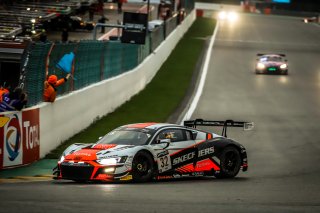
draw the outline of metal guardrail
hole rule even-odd
[[[22,28],[21,25],[10,24],[6,24],[2,23],[0,25],[0,37],[12,37],[17,35],[21,33],[22,32]]]

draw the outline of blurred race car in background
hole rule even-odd
[[[234,11],[226,11],[222,10],[218,13],[217,18],[220,20],[226,20],[230,22],[234,22],[238,20],[238,13],[237,13]]]
[[[242,127],[246,130],[253,129],[253,123],[239,122],[230,120],[224,121],[210,121],[199,119],[186,121],[181,125],[162,123],[143,123],[124,125],[108,133],[99,139],[96,143],[90,144],[77,143],[72,145],[65,150],[59,160],[56,168],[54,168],[54,179],[63,179],[72,180],[77,182],[96,181],[126,181],[143,182],[154,180],[188,177],[203,176],[214,176],[217,178],[233,178],[238,174],[239,170],[246,171],[248,168],[248,163],[246,149],[239,143],[231,139],[227,138],[227,127]],[[197,129],[196,126],[218,126],[223,127],[222,136],[209,132]]]
[[[263,74],[261,73],[270,74],[280,74],[287,75],[288,73],[288,66],[286,58],[285,60],[286,55],[284,54],[266,54],[258,53],[257,56],[259,57],[256,64],[255,69],[256,74]]]
[[[320,17],[319,16],[317,17],[318,16],[315,16],[311,17],[307,17],[303,18],[302,22],[303,21],[305,23],[319,23],[320,21]]]

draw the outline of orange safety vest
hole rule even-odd
[[[4,88],[0,88],[0,102],[2,102],[2,99],[3,95],[9,93],[9,90],[8,90]]]
[[[56,87],[57,87],[63,84],[64,82],[65,84],[65,79],[63,78],[61,79],[59,79],[54,85],[49,83],[47,82],[49,81],[45,81],[44,85],[44,89],[43,98],[45,102],[54,102],[56,98]]]

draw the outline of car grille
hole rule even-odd
[[[62,177],[63,179],[82,180],[86,180],[90,179],[91,176],[94,169],[94,167],[89,164],[78,164],[62,163],[61,166],[61,171]]]

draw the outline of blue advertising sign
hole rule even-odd
[[[272,0],[272,2],[277,3],[290,3],[291,0]]]

